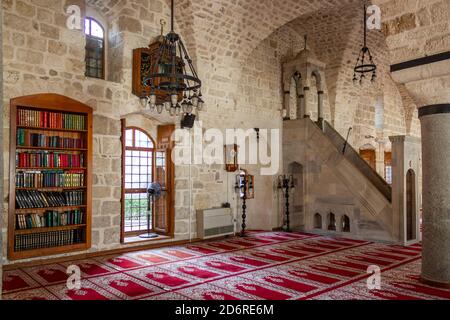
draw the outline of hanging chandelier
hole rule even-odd
[[[362,86],[367,75],[371,73],[371,82],[374,83],[377,77],[376,73],[377,67],[374,62],[370,50],[367,46],[367,8],[364,3],[364,24],[363,22],[364,30],[364,44],[360,52],[354,69],[353,82],[355,85],[359,82]]]
[[[147,94],[140,98],[140,103],[144,108],[161,113],[165,110],[172,116],[183,114],[191,114],[196,110],[202,110],[204,103],[202,96],[201,89],[202,83],[198,76],[191,59],[179,35],[174,32],[174,0],[171,0],[171,30],[166,36],[162,37],[158,52],[151,69],[151,74],[144,78],[143,83],[144,87],[151,87]]]

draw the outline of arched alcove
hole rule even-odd
[[[297,162],[294,162],[288,165],[288,173],[292,174],[294,181],[295,189],[292,195],[292,213],[291,217],[293,226],[303,224],[304,210],[304,187],[303,183],[304,179],[304,166]]]
[[[350,219],[347,215],[343,215],[341,219],[341,224],[342,232],[349,232],[351,231],[350,224]]]
[[[317,212],[314,216],[314,228],[317,229],[322,229],[323,225],[322,224],[322,215],[318,213]]]
[[[415,186],[416,176],[414,170],[410,169],[407,173],[406,178],[406,235],[407,241],[415,240],[417,235],[416,232],[416,223],[417,219],[416,212],[416,184]]]
[[[336,223],[336,218],[334,213],[330,212],[328,215],[328,230],[331,231],[335,231],[337,230]]]
[[[313,80],[312,83],[312,92],[314,104],[312,106],[313,110],[312,115],[312,119],[315,120],[319,121],[323,119],[324,117],[324,112],[323,107],[324,109],[323,101],[324,103],[323,96],[324,94],[321,74],[318,70],[314,70],[311,75]]]

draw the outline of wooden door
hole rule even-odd
[[[155,207],[153,225],[155,232],[164,235],[173,236],[174,232],[174,165],[171,156],[173,144],[171,137],[175,129],[175,125],[166,125],[158,127],[157,149],[155,153],[155,182],[160,184],[163,191],[161,197],[155,201]]]
[[[410,241],[415,239],[415,234],[416,234],[415,230],[416,214],[415,181],[415,172],[411,169],[407,172],[406,181],[406,232],[407,240]]]
[[[375,171],[376,169],[376,155],[375,150],[370,150],[360,150],[360,155]]]
[[[154,204],[155,212],[154,216],[153,225],[155,231],[161,234],[167,235],[169,231],[168,222],[168,215],[170,214],[171,196],[172,191],[170,187],[170,183],[168,183],[169,178],[170,180],[168,169],[168,151],[165,149],[158,149],[155,154],[155,183],[159,183],[161,186],[162,192],[160,197],[156,199]]]

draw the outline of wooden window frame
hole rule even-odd
[[[392,185],[392,152],[385,152],[384,163],[384,177],[388,184]],[[391,180],[389,184],[387,173],[387,168],[390,167],[391,169]]]
[[[87,63],[86,58],[87,54],[87,44],[86,42],[85,53],[85,76],[92,78],[105,80],[106,79],[105,70],[106,47],[106,43],[105,39],[106,33],[105,27],[99,21],[94,18],[90,17],[86,17],[85,20],[90,20],[95,22],[102,28],[103,32],[103,38],[96,37],[91,34],[92,28],[90,23],[90,27],[89,34],[86,34],[85,29],[82,31],[85,33],[85,37],[87,38],[91,38],[97,40],[101,40],[103,45],[102,46],[102,66],[101,70],[102,72],[102,77],[96,77],[88,76],[87,73]]]
[[[137,193],[146,193],[148,190],[140,189],[126,189],[125,186],[126,164],[126,151],[130,150],[137,151],[152,152],[152,180],[154,180],[155,176],[156,154],[157,150],[155,141],[151,135],[145,130],[141,128],[134,126],[126,126],[125,119],[122,119],[122,187],[121,208],[122,206],[121,215],[121,242],[124,243],[125,238],[128,237],[138,236],[147,232],[147,230],[125,231],[125,200],[126,194]],[[153,144],[153,148],[134,147],[135,145],[136,130],[143,133],[151,140]],[[133,130],[133,147],[126,146],[126,134],[127,130]],[[149,231],[154,231],[154,216],[152,218],[151,230]],[[155,210],[155,202],[152,205],[152,215],[154,215]]]

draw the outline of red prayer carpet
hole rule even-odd
[[[10,300],[39,299],[88,300],[116,300],[133,299],[156,300],[302,300],[411,300],[424,299],[429,300],[450,299],[450,290],[434,288],[420,283],[421,244],[406,247],[340,238],[331,238],[301,233],[263,232],[251,232],[248,237],[209,241],[181,246],[141,251],[112,256],[5,271],[3,275],[3,299]],[[78,265],[82,273],[82,286],[80,290],[69,290],[66,284],[68,276],[65,271],[69,265]],[[367,268],[374,264],[381,268],[381,290],[369,290],[367,284],[368,277]]]

